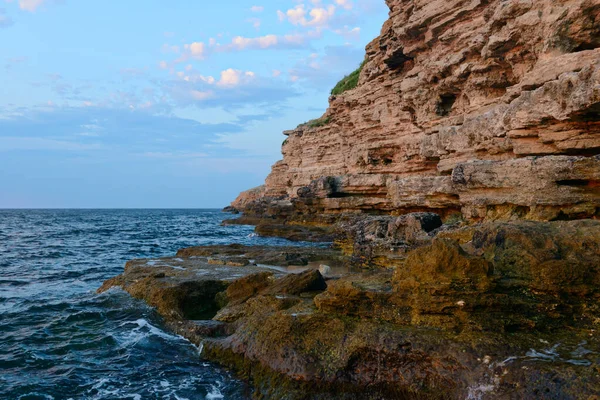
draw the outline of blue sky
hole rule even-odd
[[[241,191],[263,183],[272,163],[280,158],[281,132],[324,113],[330,89],[342,77],[356,68],[364,56],[364,45],[377,36],[388,11],[383,0],[225,0],[219,1],[163,0],[0,0],[0,208],[23,207],[219,207],[227,205]]]

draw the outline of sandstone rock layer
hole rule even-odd
[[[434,211],[444,216],[459,211],[469,220],[531,219],[543,220],[598,218],[600,211],[600,0],[486,0],[387,0],[390,16],[379,36],[367,46],[365,62],[357,88],[330,98],[330,106],[324,117],[325,125],[318,127],[301,126],[285,133],[288,137],[282,148],[283,159],[274,165],[264,187],[242,194],[232,205],[249,215],[302,214],[356,212],[401,214],[412,211]]]

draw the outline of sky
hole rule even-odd
[[[242,191],[262,184],[273,163],[281,157],[282,131],[319,116],[326,110],[329,92],[338,80],[355,69],[364,57],[364,46],[378,35],[388,11],[384,0],[106,0],[0,0],[0,208],[208,208],[226,206]]]

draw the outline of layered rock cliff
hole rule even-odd
[[[318,124],[306,124],[285,133],[288,137],[282,148],[283,159],[275,164],[263,187],[241,195],[232,205],[251,218],[277,217],[307,223],[312,219],[323,221],[323,215],[362,213],[397,215],[415,211],[434,211],[443,217],[459,212],[469,221],[513,219],[549,220],[600,218],[600,0],[386,0],[391,13],[379,36],[368,45],[357,88],[330,98],[330,106]]]
[[[391,12],[380,36],[369,44],[356,88],[331,97],[326,115],[286,133],[282,160],[275,164],[264,186],[243,193],[227,210],[245,214],[231,223],[255,223],[259,233],[304,240],[334,240],[335,248],[286,247],[206,246],[180,250],[176,257],[128,262],[123,274],[105,282],[100,292],[116,286],[156,307],[170,328],[199,345],[203,358],[225,365],[252,383],[254,399],[598,399],[600,394],[600,230],[600,220],[600,0],[386,0]]]

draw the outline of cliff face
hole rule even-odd
[[[282,160],[275,164],[264,186],[242,193],[228,211],[244,211],[244,215],[230,223],[256,223],[258,233],[302,240],[335,240],[336,248],[209,246],[181,250],[175,258],[129,262],[123,274],[106,282],[100,292],[116,285],[156,307],[173,330],[202,346],[204,357],[228,367],[254,382],[254,398],[319,399],[505,399],[512,398],[597,399],[600,392],[600,222],[584,219],[600,219],[600,0],[387,0],[391,15],[378,38],[369,44],[357,87],[330,98],[330,107],[318,123],[306,124],[286,133]],[[574,219],[578,221],[490,221],[506,219],[555,220]],[[459,211],[466,222],[487,221],[460,227]]]
[[[276,163],[260,192],[243,193],[232,205],[249,215],[279,214],[296,215],[362,212],[381,214],[400,214],[413,211],[435,211],[443,216],[460,211],[467,220],[525,219],[542,220],[600,217],[600,0],[387,0],[391,14],[380,35],[367,46],[365,63],[356,88],[332,97],[321,127],[301,126],[285,133],[288,137],[282,148],[283,160]]]

